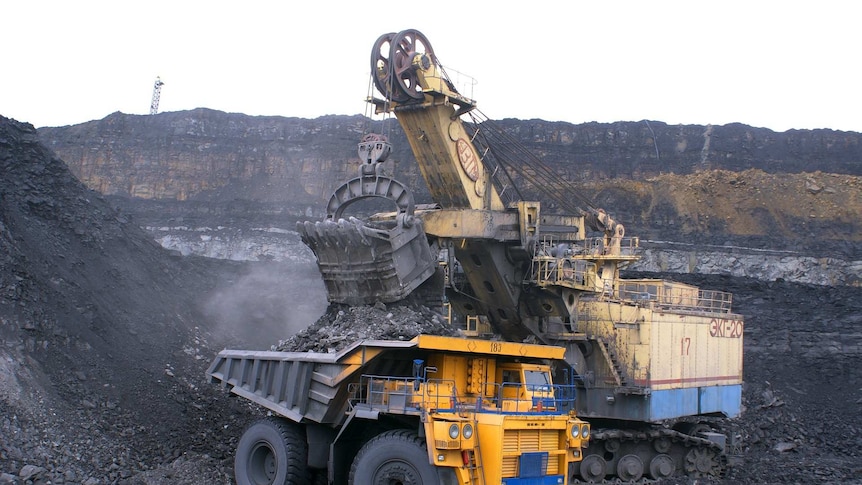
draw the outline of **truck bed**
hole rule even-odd
[[[353,378],[357,372],[388,349],[416,347],[416,341],[359,341],[336,353],[223,350],[216,357],[206,372],[212,383],[219,383],[232,392],[294,421],[337,424],[343,420],[348,406],[348,385],[342,385],[343,381]]]

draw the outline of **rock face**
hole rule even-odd
[[[743,277],[766,281],[784,280],[799,283],[827,286],[862,286],[862,261],[857,260],[851,261],[827,257],[817,258],[788,252],[760,251],[749,249],[720,248],[712,250],[708,248],[697,248],[679,249],[679,245],[673,245],[671,250],[667,244],[650,245],[642,251],[642,258],[631,266],[631,270],[681,274],[689,273],[704,274],[719,274]]]
[[[242,199],[263,201],[296,199],[300,204],[327,198],[334,184],[347,178],[348,160],[356,158],[356,145],[367,122],[362,116],[331,116],[312,120],[276,117],[255,117],[203,109],[144,117],[114,113],[101,120],[68,127],[40,129],[42,141],[65,160],[74,174],[91,188],[107,195],[120,195],[146,199],[166,199],[185,200],[196,198],[223,200]]]
[[[862,175],[862,134],[829,130],[791,130],[783,133],[736,123],[721,126],[671,125],[655,121],[574,124],[559,122],[504,120],[500,124],[519,141],[541,155],[547,164],[563,166],[574,163],[574,169],[582,179],[625,178],[641,179],[665,173],[687,174],[706,169],[720,169],[739,171],[755,168],[771,173],[794,173],[820,171],[830,173]]]
[[[861,259],[860,244],[862,240],[862,177],[823,173],[771,174],[758,169],[751,169],[740,172],[721,170],[702,171],[687,175],[665,174],[643,181],[618,179],[587,184],[594,194],[592,198],[598,205],[611,211],[618,219],[626,223],[627,235],[636,235],[649,240],[667,240],[701,244],[746,246],[766,250],[784,250],[803,251],[810,256],[821,258],[832,255],[853,259]]]
[[[311,120],[279,117],[255,117],[204,109],[190,111],[163,113],[152,116],[115,113],[103,119],[72,126],[39,129],[40,138],[66,162],[74,174],[88,186],[106,195],[116,194],[148,199],[187,199],[218,194],[263,201],[295,199],[308,203],[327,199],[335,185],[355,175],[356,145],[367,131],[385,132],[383,126],[362,116],[327,116]],[[687,174],[706,169],[737,171],[755,168],[770,173],[822,172],[862,176],[862,133],[823,130],[793,130],[780,133],[739,124],[719,126],[673,125],[653,121],[579,124],[508,119],[495,123],[568,179],[578,181],[602,180],[610,178],[643,179],[665,173]],[[388,123],[385,130],[393,144],[392,159],[399,161],[398,176],[416,188],[417,167],[398,123]]]
[[[496,123],[588,198],[626,224],[629,234],[655,240],[670,239],[722,244],[729,240],[766,249],[803,249],[809,252],[837,251],[845,258],[858,258],[862,229],[862,152],[859,133],[824,130],[796,130],[780,133],[738,124],[721,126],[669,125],[658,122],[589,123],[580,125],[507,119]],[[333,189],[358,174],[357,142],[366,131],[387,132],[394,148],[386,169],[414,190],[418,202],[431,202],[406,138],[397,123],[380,124],[361,116],[329,116],[313,119],[251,116],[201,109],[148,116],[115,113],[103,119],[73,126],[39,129],[39,135],[87,186],[103,194],[149,202],[151,210],[220,215],[233,214],[246,220],[256,214],[319,218]],[[182,209],[169,203],[182,200]]]

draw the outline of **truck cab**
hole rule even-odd
[[[501,404],[504,410],[510,410],[544,412],[556,411],[558,407],[567,408],[567,405],[574,405],[573,400],[566,402],[568,397],[573,395],[571,386],[555,386],[552,379],[551,368],[546,365],[518,363],[502,365],[498,370],[498,380],[500,384]]]

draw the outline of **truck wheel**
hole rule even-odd
[[[270,418],[255,422],[246,429],[237,446],[234,468],[236,483],[240,485],[305,485],[311,482],[307,462],[307,446],[304,434],[298,426],[283,419]]]
[[[350,470],[349,481],[350,485],[387,485],[391,484],[410,485],[435,485],[442,483],[437,468],[429,463],[425,442],[415,432],[404,430],[394,430],[385,432],[368,441],[360,450],[354,460]]]

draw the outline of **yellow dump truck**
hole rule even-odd
[[[562,347],[425,335],[421,335],[410,341],[359,341],[337,353],[222,350],[206,374],[235,393],[270,410],[273,416],[252,424],[240,438],[235,457],[236,482],[242,485],[328,483],[361,485],[380,484],[430,485],[453,484],[555,485],[568,483],[569,470],[581,460],[590,439],[590,425],[575,415],[575,385],[554,382],[554,374],[573,377],[563,360],[565,351]]]

